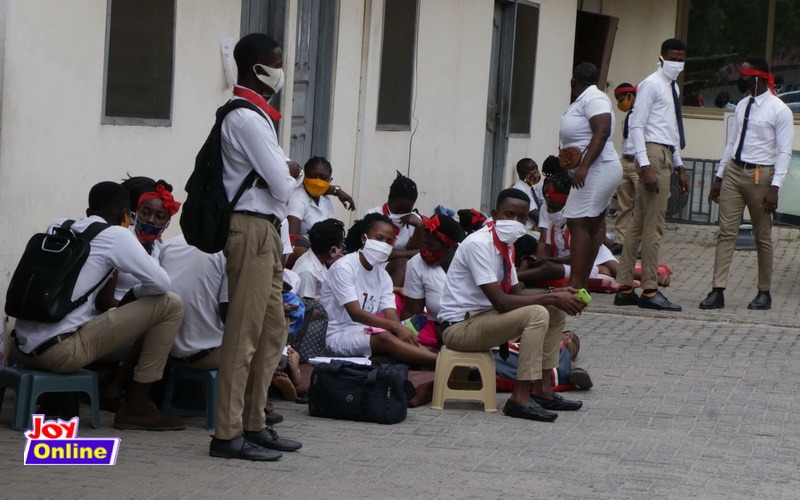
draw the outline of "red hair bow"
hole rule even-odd
[[[470,222],[471,225],[474,226],[480,224],[482,224],[486,219],[481,212],[480,212],[474,208],[469,210],[472,214],[472,218]]]
[[[552,184],[548,186],[547,197],[557,202],[564,204],[567,202],[568,195],[566,194],[556,192],[556,191]]]
[[[423,224],[426,230],[433,234],[437,236],[446,244],[452,246],[457,246],[457,242],[456,242],[446,235],[439,230],[441,223],[438,215],[433,216],[435,217],[429,218],[423,215],[422,218]]]
[[[181,205],[180,202],[175,201],[171,193],[162,185],[158,184],[155,191],[146,192],[141,195],[138,201],[137,207],[147,200],[157,198],[162,200],[164,208],[173,216],[177,213]]]

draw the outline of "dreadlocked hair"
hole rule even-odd
[[[414,181],[397,171],[397,175],[390,187],[388,199],[390,200],[401,199],[408,199],[416,202],[418,195],[417,185]]]

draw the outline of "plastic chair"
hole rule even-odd
[[[436,362],[433,398],[431,408],[442,410],[446,399],[469,400],[477,400],[482,401],[486,412],[497,412],[495,361],[491,351],[471,352],[464,352],[442,347]],[[480,371],[481,382],[462,380],[449,380],[455,367],[476,368]]]
[[[177,366],[173,366],[170,370],[165,380],[164,395],[162,403],[162,411],[169,414],[193,417],[198,416],[205,417],[207,422],[207,429],[213,429],[215,425],[215,418],[217,395],[217,370],[200,370]],[[196,380],[202,382],[204,386],[205,406],[205,410],[198,410],[182,408],[173,406],[173,399],[175,387],[178,380]]]
[[[92,416],[91,424],[94,429],[100,427],[99,389],[96,373],[90,370],[82,369],[76,372],[64,374],[24,368],[12,367],[0,369],[0,408],[1,410],[6,388],[12,388],[15,392],[15,406],[12,418],[12,430],[25,430],[30,429],[32,420],[31,415],[35,413],[37,399],[41,394],[54,393],[85,392],[90,397]],[[72,406],[73,412],[78,414],[79,404]]]

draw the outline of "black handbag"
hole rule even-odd
[[[311,416],[390,424],[401,422],[406,418],[408,401],[414,398],[416,393],[412,383],[408,379],[408,365],[387,365],[367,366],[344,361],[335,360],[314,367],[308,394],[309,412]]]

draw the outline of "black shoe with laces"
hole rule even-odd
[[[279,459],[283,456],[281,452],[262,447],[246,439],[242,436],[229,440],[225,440],[212,438],[209,451],[209,455],[213,457],[232,459],[239,459],[255,461],[274,461]]]
[[[714,288],[707,296],[699,305],[699,309],[721,309],[725,307],[723,289],[721,288]]]
[[[254,432],[244,431],[244,438],[260,446],[274,450],[290,452],[299,450],[303,445],[298,441],[279,437],[276,431],[274,431],[270,425],[260,431]]]
[[[759,291],[754,299],[748,304],[748,309],[753,310],[767,310],[771,308],[771,296],[769,291]]]

